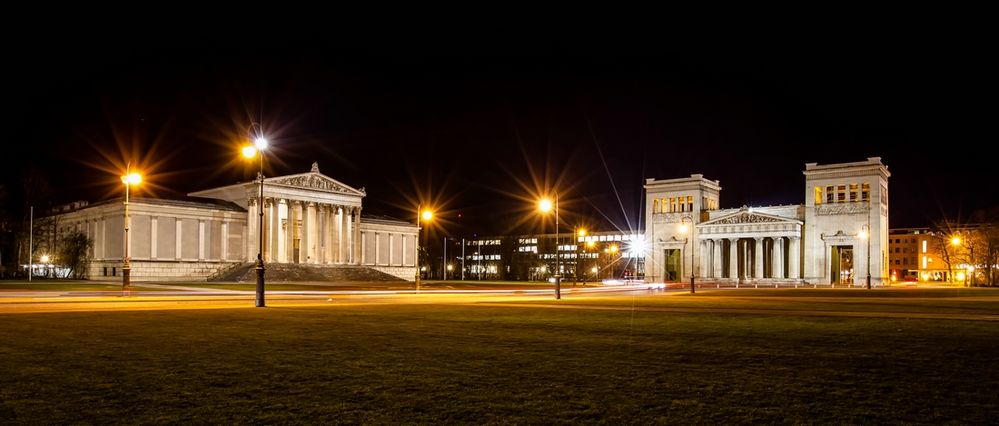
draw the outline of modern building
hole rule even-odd
[[[367,267],[407,280],[415,279],[415,270],[417,225],[387,218],[362,217],[362,200],[367,194],[363,188],[356,189],[321,173],[316,162],[308,173],[265,178],[263,200],[259,196],[259,181],[244,182],[187,194],[201,201],[185,201],[133,197],[129,201],[130,230],[128,238],[132,280],[202,280],[238,265],[254,261],[259,250],[259,234],[263,233],[263,258],[266,263],[286,263],[333,267]],[[124,252],[124,205],[120,198],[90,205],[80,204],[76,210],[55,213],[56,232],[81,231],[94,241],[90,277],[97,278],[120,275]],[[258,225],[260,208],[264,212],[263,230]]]
[[[685,178],[664,180],[646,179],[645,239],[647,243],[646,280],[658,282],[683,282],[691,278],[700,283],[735,285],[748,284],[785,285],[804,283],[863,286],[870,279],[872,285],[880,285],[888,279],[888,169],[877,156],[865,161],[824,165],[809,163],[805,165],[804,204],[720,209],[721,183],[698,174]]]
[[[585,281],[590,282],[608,279],[640,279],[644,276],[645,236],[640,230],[631,233],[615,231],[587,232],[584,237],[574,232],[505,236],[450,240],[443,263],[439,258],[430,268],[432,277],[443,278],[446,270],[448,279],[533,281],[543,281],[552,278],[558,269],[565,282]],[[556,248],[558,252],[558,262],[556,262]]]
[[[928,244],[923,244],[931,235],[930,228],[898,228],[889,230],[889,242],[888,246],[889,256],[889,279],[893,282],[912,282],[919,281],[920,269],[920,259],[926,255],[921,253],[920,249]]]

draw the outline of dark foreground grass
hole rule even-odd
[[[379,306],[0,315],[0,423],[372,423],[717,423],[994,423],[997,417],[998,326],[994,322],[692,315],[658,312],[628,312],[455,306]]]

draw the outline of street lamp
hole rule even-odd
[[[575,264],[574,272],[574,279],[573,286],[575,286],[579,279],[581,269],[582,259],[581,253],[577,250],[577,256]],[[577,237],[574,243],[577,247],[582,247],[582,244],[579,244],[581,239],[585,239],[587,232],[585,228],[578,228],[575,233]],[[583,281],[585,285],[585,277]]]
[[[971,285],[974,286],[974,268],[975,270],[974,261],[973,244],[969,243],[967,245],[969,249],[969,258],[968,262],[970,266],[968,268],[968,275],[971,275]],[[958,236],[954,236],[951,241],[951,245],[958,246],[962,245],[962,239]],[[966,286],[968,283],[968,278],[966,274],[964,282]]]
[[[559,227],[559,214],[558,201],[559,199],[557,191],[554,194],[554,206],[552,200],[546,197],[539,200],[538,207],[542,213],[547,213],[554,208],[555,220],[555,256],[556,262],[554,274],[555,282],[555,298],[560,300],[560,283],[561,279],[560,272],[559,236],[558,225]]]
[[[49,279],[49,274],[51,257],[48,255],[41,255],[40,260],[43,265],[44,271],[45,269],[45,277]]]
[[[257,279],[256,284],[255,307],[265,307],[265,269],[262,255],[263,251],[263,233],[264,227],[263,222],[264,218],[263,207],[264,199],[263,195],[264,185],[263,165],[264,159],[264,153],[268,147],[268,141],[261,134],[252,134],[252,129],[255,125],[259,130],[260,127],[258,123],[251,123],[250,128],[254,143],[255,144],[242,147],[242,155],[248,159],[258,156],[258,162],[259,166],[257,178],[259,179],[259,187],[258,208],[259,215],[258,234],[258,251],[255,270],[256,270]]]
[[[871,288],[871,280],[870,257],[870,238],[871,240],[869,225],[862,225],[862,229],[859,234],[859,238],[866,240],[867,244],[866,255],[866,267],[867,271],[866,276],[866,287],[869,291]]]
[[[417,291],[420,291],[421,281],[420,249],[420,233],[422,232],[423,224],[429,222],[433,217],[433,212],[420,206],[417,217],[418,227],[418,234],[416,242],[416,273],[415,282]]]
[[[691,217],[687,216],[681,216],[681,224],[679,228],[680,232],[685,235],[684,242],[684,253],[686,250],[688,240],[692,239],[693,225],[693,221]],[[694,268],[694,260],[693,249],[691,255],[690,278],[690,293],[695,293]],[[689,227],[682,222],[685,220],[690,221],[690,225]]]
[[[139,173],[130,171],[130,163],[126,168],[126,174],[121,176],[121,180],[125,186],[124,213],[124,244],[122,274],[122,292],[123,296],[128,296],[130,292],[130,272],[129,235],[130,222],[129,213],[129,201],[130,187],[141,183],[142,177]]]

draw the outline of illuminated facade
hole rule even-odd
[[[265,179],[263,200],[259,199],[259,181],[246,182],[192,193],[188,195],[208,200],[202,202],[133,198],[129,202],[130,217],[129,248],[133,280],[204,280],[213,275],[254,260],[259,250],[259,234],[263,233],[263,255],[265,263],[291,263],[321,266],[368,267],[410,281],[415,277],[416,225],[386,218],[362,218],[361,212],[364,189],[355,189],[319,172],[318,164],[314,163],[310,172]],[[124,233],[123,205],[118,199],[55,215],[59,231],[80,230],[94,242],[90,277],[100,278],[118,275],[122,264]],[[264,227],[259,229],[259,211],[264,211]]]
[[[646,239],[647,245],[646,280],[657,282],[689,282],[691,275],[698,283],[723,285],[776,285],[819,284],[864,285],[869,275],[872,285],[880,285],[888,279],[888,169],[876,156],[865,161],[824,165],[809,162],[805,167],[805,204],[720,209],[721,182],[706,179],[698,173],[686,178],[664,180],[646,179]]]

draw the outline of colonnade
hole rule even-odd
[[[264,197],[262,208],[264,213],[263,224],[264,247],[263,254],[265,262],[318,264],[360,264],[360,223],[361,207],[331,204],[281,198]],[[250,197],[248,205],[248,237],[246,243],[247,260],[255,259],[259,248],[259,214],[261,206],[257,197]]]
[[[752,237],[702,238],[699,243],[700,277],[708,279],[751,280],[762,279],[800,279],[800,236],[768,236],[766,237]]]

